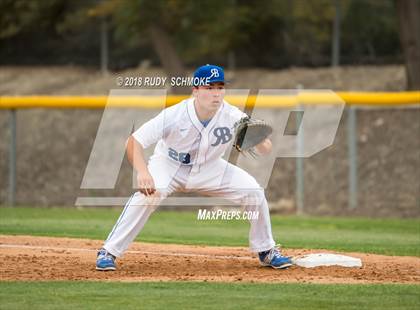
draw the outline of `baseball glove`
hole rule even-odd
[[[233,146],[241,153],[249,154],[255,158],[257,154],[255,151],[254,147],[260,143],[265,139],[271,134],[273,130],[271,126],[265,123],[263,120],[253,119],[249,117],[245,117],[236,122],[234,126],[235,130],[235,137]]]

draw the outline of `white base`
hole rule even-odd
[[[333,266],[356,267],[361,267],[362,265],[361,259],[348,256],[335,254],[325,253],[318,253],[314,254],[310,254],[294,258],[292,260],[294,264],[302,267],[309,268],[321,266]]]

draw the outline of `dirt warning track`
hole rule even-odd
[[[348,255],[360,258],[363,264],[362,268],[329,267],[305,268],[294,266],[286,270],[276,270],[265,267],[260,267],[257,258],[245,248],[235,247],[215,247],[167,244],[133,243],[123,258],[117,260],[117,272],[99,272],[95,270],[96,251],[102,245],[102,241],[82,239],[0,235],[0,281],[80,280],[136,281],[207,281],[230,282],[264,282],[268,283],[281,282],[320,283],[407,283],[420,284],[420,257],[391,256],[357,253],[344,253]],[[325,250],[285,249],[284,254],[293,256],[311,253],[330,252]]]

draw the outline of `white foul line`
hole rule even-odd
[[[160,252],[140,251],[136,251],[130,250],[132,251],[126,251],[126,253],[133,254],[139,254],[162,255],[166,256],[197,257],[203,257],[223,259],[230,259],[249,260],[254,259],[253,257],[241,256],[236,256],[214,255],[203,254],[181,253],[170,253]],[[29,245],[9,244],[0,244],[0,248],[14,248],[27,249],[50,250],[75,251],[88,252],[96,252],[98,251],[93,249],[73,248],[54,247],[44,246],[33,246]]]

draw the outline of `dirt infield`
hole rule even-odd
[[[124,257],[117,260],[118,270],[114,272],[99,272],[95,270],[96,251],[103,241],[80,239],[0,235],[0,281],[80,280],[139,281],[212,281],[235,282],[269,282],[330,283],[420,283],[420,257],[403,257],[356,253],[345,254],[362,259],[363,267],[359,268],[331,267],[305,268],[294,266],[286,270],[276,270],[269,268],[260,267],[255,255],[249,253],[246,248],[234,247],[216,247],[164,244],[134,243]],[[285,249],[284,254],[292,256],[310,253],[331,252],[322,250],[291,250]]]

